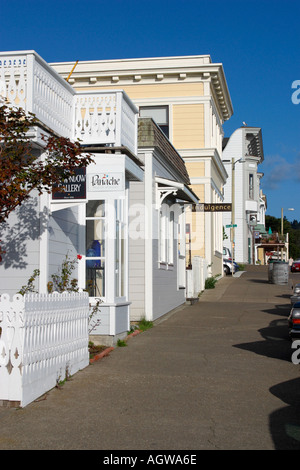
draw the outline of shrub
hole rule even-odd
[[[205,281],[205,289],[210,289],[215,288],[215,285],[217,281],[216,277],[212,276],[214,277],[207,278]]]

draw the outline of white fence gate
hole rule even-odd
[[[88,331],[89,303],[88,292],[79,293],[27,294],[23,296],[17,294],[11,300],[9,294],[2,294],[0,300],[0,405],[9,404],[24,407],[54,387],[60,380],[64,380],[67,375],[72,375],[89,364],[88,340],[89,336]]]

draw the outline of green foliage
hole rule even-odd
[[[90,155],[84,155],[79,141],[73,143],[69,139],[53,135],[49,137],[41,135],[45,143],[44,152],[45,158],[40,159],[32,144],[32,139],[28,137],[28,131],[35,127],[39,127],[40,121],[31,113],[27,113],[21,108],[12,107],[3,102],[0,106],[0,157],[1,161],[0,184],[0,223],[6,221],[10,214],[30,196],[33,189],[37,190],[39,194],[52,191],[53,187],[60,184],[64,179],[73,174],[76,168],[85,167],[93,161]],[[0,247],[0,254],[5,252]]]
[[[48,292],[50,293],[54,291],[62,293],[66,291],[71,292],[78,292],[79,290],[78,284],[78,280],[71,277],[74,270],[76,269],[77,259],[70,259],[67,254],[58,273],[51,275],[52,280],[48,284]]]
[[[217,276],[213,276],[208,278],[205,280],[205,289],[211,289],[215,288],[215,286],[217,282]]]
[[[123,347],[127,346],[127,345],[126,341],[119,339],[118,338],[117,345],[119,347]]]
[[[153,322],[151,321],[149,321],[144,318],[139,322],[138,328],[139,326],[139,330],[144,331],[153,327]]]
[[[300,259],[300,222],[294,220],[291,224],[284,216],[283,221],[283,230],[284,234],[289,232],[289,255],[294,259]],[[266,215],[265,220],[265,225],[267,232],[270,227],[273,233],[278,232],[280,235],[281,229],[281,218],[276,218],[272,216]]]
[[[32,275],[29,279],[27,283],[27,285],[22,286],[22,287],[18,293],[22,295],[24,295],[30,292],[35,293],[39,292],[36,290],[35,283],[36,279],[39,275],[40,273],[39,269],[35,269]]]

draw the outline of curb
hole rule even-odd
[[[134,332],[126,336],[128,337],[125,338],[125,342],[126,341],[130,338],[135,336],[142,332],[142,330],[135,330]]]
[[[99,360],[108,355],[110,355],[108,354],[116,348],[113,347],[109,347],[100,353],[95,355],[93,358],[89,359],[89,363],[91,364],[98,360]],[[125,338],[125,342],[126,341],[130,338],[135,336],[140,333],[141,333],[141,330],[136,330]]]
[[[91,364],[96,361],[106,356],[113,350],[114,350],[114,347],[109,347],[100,353],[95,355],[93,358],[89,359],[89,363]]]

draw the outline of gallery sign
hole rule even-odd
[[[76,168],[74,174],[65,179],[61,184],[55,185],[52,194],[52,200],[57,201],[61,200],[80,199],[86,199],[86,168]]]

